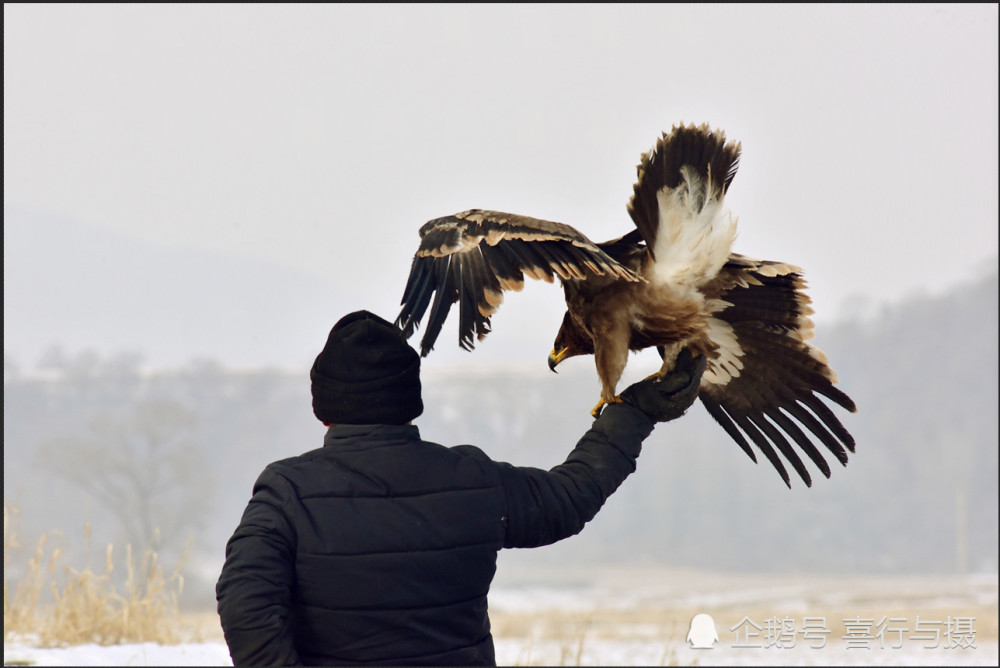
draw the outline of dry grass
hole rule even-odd
[[[63,564],[63,549],[49,546],[57,537],[49,533],[41,538],[17,582],[8,581],[12,557],[20,551],[14,519],[18,512],[5,502],[4,509],[4,642],[19,637],[33,637],[38,646],[51,647],[90,643],[106,645],[149,641],[163,643],[175,643],[179,617],[177,600],[183,588],[183,578],[177,568],[167,577],[155,551],[148,548],[137,562],[130,544],[125,548],[123,592],[114,583],[115,562],[113,545],[108,545],[104,555],[103,572],[95,572],[89,565],[89,525],[84,528],[87,562],[82,569]]]

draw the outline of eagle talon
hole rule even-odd
[[[619,395],[615,395],[610,401],[606,401],[602,398],[595,406],[591,411],[592,417],[597,418],[601,413],[604,406],[610,403],[622,403],[622,399]]]

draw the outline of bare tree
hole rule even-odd
[[[194,413],[176,401],[156,400],[139,403],[126,416],[118,418],[106,415],[93,421],[87,433],[49,440],[41,445],[40,454],[44,465],[61,477],[85,491],[118,519],[130,543],[139,548],[150,545],[155,549],[179,549],[200,523],[203,509],[211,493],[211,478],[206,468],[200,465],[199,449],[192,436],[197,420]]]

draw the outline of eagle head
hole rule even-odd
[[[555,339],[552,350],[548,357],[548,367],[555,373],[556,366],[564,360],[569,357],[594,353],[593,339],[580,327],[569,311],[566,311],[562,324]]]

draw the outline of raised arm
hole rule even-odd
[[[655,423],[668,421],[681,416],[696,398],[705,363],[703,356],[693,361],[685,354],[673,372],[662,378],[651,378],[635,384],[622,393],[622,403],[608,405],[563,463],[548,471],[534,468],[507,466],[502,471],[508,509],[506,547],[533,547],[550,544],[576,534],[595,516],[607,499],[635,469],[643,440],[652,432]]]

